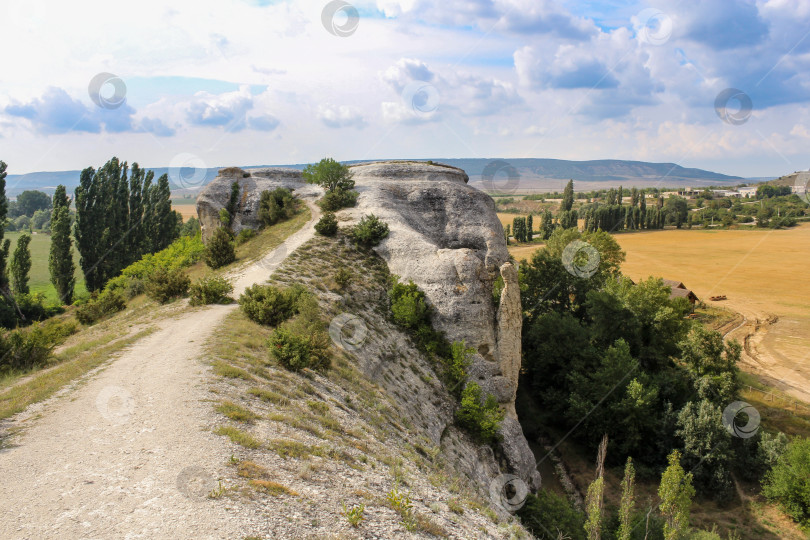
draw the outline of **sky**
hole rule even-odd
[[[95,1],[0,0],[0,156],[11,174],[99,166],[113,156],[148,167],[207,167],[315,162],[326,155],[342,161],[382,158],[491,158],[624,159],[672,163],[746,177],[774,176],[810,168],[810,2],[803,0],[568,1],[564,0],[378,0],[374,1],[190,0],[121,2]]]

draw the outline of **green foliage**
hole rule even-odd
[[[355,528],[359,527],[363,520],[365,519],[364,514],[365,506],[362,504],[353,506],[349,509],[343,501],[341,514],[345,517],[350,525]]]
[[[153,271],[149,276],[146,282],[145,287],[146,294],[151,298],[161,303],[166,303],[177,298],[184,297],[188,292],[190,285],[190,279],[182,269],[170,269],[160,266]]]
[[[269,340],[268,344],[271,356],[283,366],[292,371],[296,371],[306,368],[320,370],[328,369],[331,363],[330,346],[330,338],[320,317],[320,312],[316,299],[311,295],[300,292],[296,301],[298,314],[275,329]]]
[[[334,236],[338,230],[338,222],[334,212],[325,212],[315,226],[316,232],[324,236]]]
[[[252,229],[246,228],[241,230],[237,235],[234,241],[236,246],[242,245],[248,241],[256,236],[256,231]]]
[[[144,292],[144,284],[157,268],[162,268],[170,271],[191,266],[202,258],[205,248],[199,237],[180,237],[166,248],[156,253],[144,255],[140,260],[133,263],[122,270],[121,275],[109,281],[105,288],[126,292],[129,298]]]
[[[573,180],[569,180],[564,189],[561,206],[561,211],[565,212],[572,210],[574,199],[574,193]]]
[[[23,234],[18,238],[15,250],[10,261],[11,281],[13,290],[16,295],[21,295],[28,294],[29,290],[28,282],[31,265],[31,258],[29,246],[31,238],[31,235]]]
[[[225,278],[218,276],[201,278],[191,285],[189,289],[190,305],[194,306],[198,305],[217,304],[227,304],[234,301],[229,295],[233,291],[233,287]]]
[[[232,227],[235,216],[236,217],[240,201],[240,186],[237,180],[231,184],[231,192],[228,203],[224,209],[226,213],[225,216],[225,220],[222,219],[223,217],[222,211],[219,213],[224,226]]]
[[[53,212],[54,216],[51,225],[51,242],[49,258],[49,267],[51,280],[62,304],[72,304],[75,285],[75,265],[73,259],[72,240],[70,234],[71,220],[67,203],[62,204],[62,196],[66,197],[64,193],[64,186],[59,186],[54,198],[55,206]],[[61,197],[57,197],[61,187]]]
[[[181,227],[179,233],[180,237],[193,237],[199,235],[201,231],[200,222],[198,218],[191,216]]]
[[[43,325],[36,325],[26,329],[19,329],[8,332],[0,332],[0,374],[7,371],[27,371],[45,365],[52,351],[56,341]]]
[[[635,470],[632,463],[632,459],[628,456],[625,468],[624,475],[621,485],[622,491],[619,513],[619,528],[616,534],[617,540],[630,540],[633,529],[632,516],[635,503]]]
[[[691,501],[695,494],[692,484],[692,473],[686,473],[680,463],[680,452],[673,450],[668,457],[668,466],[662,475],[658,491],[658,495],[661,501],[659,507],[661,513],[665,520],[664,527],[664,535],[666,540],[677,540],[689,527]]]
[[[218,215],[223,228],[224,227],[230,229],[232,219],[230,214],[226,208],[221,208]]]
[[[302,286],[298,285],[282,289],[274,286],[256,284],[247,288],[238,300],[242,310],[250,319],[259,324],[275,326],[290,318],[298,312],[301,299],[308,294]]]
[[[705,399],[697,403],[689,402],[682,408],[678,415],[676,435],[683,440],[683,464],[694,474],[694,484],[703,492],[709,494],[718,501],[727,500],[732,493],[733,485],[727,465],[735,458],[731,448],[731,436],[722,423],[722,408]]]
[[[587,537],[591,540],[598,540],[601,535],[602,523],[603,519],[602,508],[604,488],[604,478],[600,476],[591,483],[588,488],[586,498],[586,513],[587,519],[583,526]]]
[[[331,158],[323,158],[319,163],[307,165],[303,171],[303,176],[308,183],[314,183],[323,187],[327,192],[338,191],[349,191],[354,188],[353,174],[347,166],[340,163]]]
[[[6,266],[11,242],[7,239],[4,240],[5,229],[4,229],[7,217],[8,209],[8,201],[5,191],[7,172],[6,174],[7,164],[0,159],[0,245],[3,247],[0,247],[0,293],[4,292],[8,292],[9,286]]]
[[[33,190],[26,190],[19,194],[16,199],[16,211],[17,215],[22,215],[33,216],[35,212],[40,211],[49,210],[51,207],[51,198],[46,194],[42,192]]]
[[[517,513],[523,525],[539,540],[557,540],[561,537],[573,540],[585,540],[584,526],[585,518],[584,514],[575,510],[566,498],[549,490],[541,489],[535,494],[529,494],[523,507]]]
[[[460,425],[467,429],[480,440],[485,443],[490,443],[498,440],[498,430],[505,414],[500,408],[494,396],[490,394],[483,399],[481,387],[476,383],[471,381],[462,391],[460,406],[456,413],[456,417]]]
[[[391,300],[391,311],[395,322],[408,330],[415,331],[421,327],[430,324],[430,317],[431,311],[425,300],[425,296],[411,280],[406,285],[396,280],[388,294]]]
[[[384,238],[388,236],[389,230],[388,225],[372,214],[363,216],[358,224],[351,228],[349,235],[354,241],[358,245],[369,247],[375,246],[381,242]]]
[[[763,482],[763,495],[770,500],[778,503],[788,515],[805,527],[810,527],[810,438],[796,438],[788,444],[786,449],[771,470],[767,473]]]
[[[124,268],[145,254],[157,252],[169,246],[179,233],[178,214],[171,209],[169,181],[166,173],[160,177],[156,185],[152,185],[153,171],[146,172],[134,163],[128,180],[129,166],[114,157],[98,170],[89,167],[81,172],[80,183],[75,192],[76,219],[74,233],[87,288],[91,291],[97,291]]]
[[[294,215],[297,209],[296,201],[293,197],[290,189],[279,187],[272,191],[266,190],[261,193],[258,217],[265,226],[269,226],[281,221],[288,219]]]
[[[78,307],[75,314],[78,321],[86,325],[92,324],[103,318],[120,311],[126,308],[126,301],[120,290],[110,289],[106,289],[99,293],[93,293],[90,300]]]
[[[445,366],[445,370],[444,375],[446,384],[453,393],[460,395],[462,386],[467,377],[467,371],[473,362],[473,355],[476,349],[466,347],[464,341],[459,342],[453,342],[450,347],[450,354],[449,358],[443,359]]]
[[[216,269],[231,263],[235,260],[235,249],[233,240],[227,228],[221,226],[215,230],[205,247],[205,251],[203,257],[207,265],[212,268]]]
[[[337,190],[327,192],[324,196],[318,203],[321,209],[326,212],[333,212],[345,208],[355,206],[358,195],[357,191],[347,191],[339,189]]]

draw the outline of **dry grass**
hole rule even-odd
[[[260,447],[261,443],[250,434],[233,426],[225,425],[217,428],[214,432],[214,434],[226,436],[234,443],[250,449],[255,449]]]

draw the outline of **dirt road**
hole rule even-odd
[[[203,307],[162,322],[160,329],[128,348],[102,370],[65,395],[41,404],[41,413],[28,420],[13,420],[23,430],[0,455],[0,539],[85,538],[244,538],[261,517],[237,501],[214,501],[208,498],[230,455],[227,439],[210,433],[214,415],[204,383],[210,371],[202,361],[204,343],[236,305]],[[236,296],[252,283],[265,281],[284,258],[312,236],[319,211],[311,203],[312,220],[261,260],[233,272]]]

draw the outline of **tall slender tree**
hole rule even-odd
[[[529,214],[526,219],[527,233],[527,240],[528,242],[532,242],[533,236],[533,219],[532,214]]]
[[[561,207],[561,211],[569,211],[572,209],[574,200],[574,193],[573,180],[571,179],[566,185],[564,189]]]
[[[15,295],[27,295],[29,292],[29,274],[31,266],[31,257],[29,247],[31,236],[27,234],[23,234],[17,239],[16,247],[11,259],[10,265],[13,291]]]
[[[4,239],[5,229],[5,223],[8,211],[8,201],[5,193],[7,164],[0,159],[0,243],[2,243],[2,247],[0,247],[0,294],[4,294],[4,296],[8,296],[9,290],[9,284],[6,266],[10,247],[10,240]]]
[[[619,513],[619,519],[620,525],[617,534],[617,540],[630,540],[633,528],[632,523],[632,514],[635,503],[635,497],[634,493],[635,487],[635,470],[630,457],[627,460],[623,479],[621,484],[622,492]]]
[[[73,259],[72,242],[70,234],[71,222],[68,206],[55,207],[51,223],[51,245],[49,257],[49,267],[51,280],[62,304],[70,304],[73,298],[75,283],[75,267]]]

